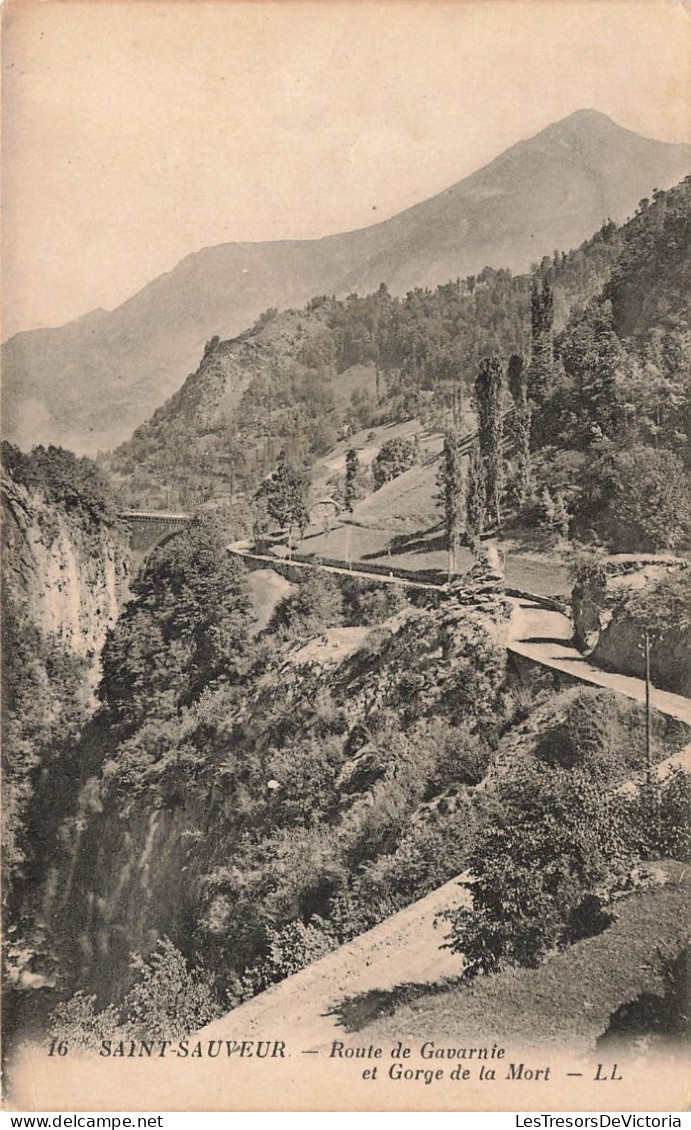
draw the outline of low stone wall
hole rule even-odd
[[[293,553],[291,560],[269,554],[256,554],[229,548],[229,552],[233,554],[243,561],[248,569],[253,570],[270,568],[293,582],[303,579],[307,570],[323,567],[330,569],[337,569],[342,576],[349,572],[345,563],[339,559],[309,557],[298,553]],[[413,571],[397,568],[391,569],[383,565],[367,563],[366,568],[353,567],[352,575],[363,580],[371,579],[375,581],[380,577],[385,584],[392,578],[415,585],[425,586],[440,592],[446,592],[438,573]]]
[[[293,554],[291,560],[271,554],[254,553],[229,547],[228,551],[238,557],[251,572],[260,569],[271,569],[291,582],[298,582],[304,578],[307,570],[323,567],[339,570],[339,575],[346,575],[348,571],[341,559],[321,558],[317,559],[297,553]],[[390,583],[393,578],[444,596],[451,595],[463,586],[463,575],[456,577],[450,594],[437,572],[405,570],[398,567],[390,568],[384,565],[366,563],[367,567],[352,570],[354,576],[364,581],[381,579],[382,583]],[[548,609],[568,614],[569,609],[565,601],[512,588],[504,588],[505,596],[528,600]]]

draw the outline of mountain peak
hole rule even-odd
[[[583,108],[547,126],[530,140],[539,141],[546,138],[591,140],[611,140],[615,142],[619,138],[634,138],[640,141],[644,140],[641,136],[620,125],[603,112],[590,108]]]
[[[622,125],[601,111],[590,108],[582,108],[552,124],[538,134],[537,138],[544,136],[573,137],[611,141],[615,144],[628,142],[641,146],[655,146],[661,149],[666,148],[671,149],[676,147],[672,144],[648,138]],[[680,150],[684,146],[677,146]]]
[[[485,267],[523,271],[546,254],[578,247],[609,218],[621,223],[654,188],[667,189],[691,171],[691,147],[649,140],[619,125],[601,111],[585,107],[516,144],[475,173],[428,200],[374,226],[319,239],[250,244],[226,243],[194,253],[109,314],[95,313],[64,328],[18,335],[3,346],[5,397],[4,426],[11,437],[22,444],[56,442],[87,452],[119,443],[181,385],[186,374],[194,370],[210,337],[230,338],[244,330],[266,307],[299,308],[316,294],[369,293],[385,281],[394,295],[478,273]]]
[[[576,123],[605,125],[612,127],[623,128],[618,126],[611,117],[601,111],[591,108],[582,108],[569,115],[556,124],[561,125],[571,122]]]

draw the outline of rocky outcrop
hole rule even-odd
[[[56,637],[75,653],[92,661],[92,680],[97,680],[99,656],[108,630],[114,622],[126,596],[129,571],[129,552],[127,530],[106,523],[86,522],[67,508],[47,501],[39,491],[31,492],[8,476],[2,482],[3,526],[3,569],[6,594],[42,633]]]
[[[626,554],[603,558],[595,567],[583,571],[573,588],[572,607],[575,645],[602,668],[640,677],[646,674],[641,619],[637,612],[643,597],[675,577],[688,576],[687,562],[680,558],[660,555],[638,556]],[[691,691],[691,671],[689,665],[689,628],[685,617],[671,615],[662,632],[652,632],[650,638],[650,661],[652,682],[661,688],[688,695]]]

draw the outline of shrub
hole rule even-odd
[[[292,637],[298,638],[317,634],[342,622],[343,610],[343,599],[337,579],[313,569],[305,581],[298,584],[295,589],[280,601],[275,609],[268,630],[275,632],[280,630]]]
[[[607,778],[611,777],[618,760],[613,744],[616,715],[616,695],[612,692],[605,692],[590,688],[580,691],[567,708],[564,718],[560,723],[540,735],[537,748],[538,757],[550,765],[569,770],[576,768],[587,769],[591,773]]]
[[[627,827],[631,852],[648,861],[670,858],[685,862],[691,861],[691,828],[688,815],[691,811],[691,776],[682,767],[675,767],[659,782],[654,782],[631,794],[625,794],[617,798],[620,809],[622,823]]]
[[[184,955],[165,937],[158,940],[152,953],[146,958],[136,954],[131,955],[130,968],[137,978],[124,999],[119,1009],[111,1005],[100,1011],[96,1009],[96,996],[79,991],[68,1000],[57,1005],[52,1014],[51,1035],[83,1050],[98,1050],[102,1040],[115,1038],[162,1039],[181,1039],[216,1018],[222,1011],[215,994],[211,977],[200,970],[190,970]]]
[[[117,521],[117,504],[108,481],[96,464],[87,457],[78,457],[68,450],[51,445],[47,447],[37,446],[28,455],[5,440],[2,444],[2,464],[14,480],[33,492],[41,491],[47,500],[69,510],[72,517],[76,517],[86,526],[103,524],[114,525]]]
[[[607,888],[630,863],[629,847],[617,809],[597,782],[581,771],[567,772],[542,768],[524,768],[515,780],[501,782],[498,797],[501,807],[492,821],[481,831],[469,859],[469,869],[475,878],[472,910],[465,908],[446,914],[452,924],[450,948],[466,956],[468,975],[493,972],[510,965],[535,966],[552,950],[603,927],[602,906]]]
[[[366,865],[353,884],[351,898],[364,907],[380,906],[388,913],[401,908],[457,875],[465,868],[473,838],[476,832],[479,818],[477,808],[467,795],[459,798],[455,811],[418,820],[405,830],[394,852],[380,857]]]
[[[338,940],[331,926],[317,915],[307,924],[295,919],[279,929],[269,929],[268,952],[242,974],[231,979],[227,995],[230,1007],[234,1007],[288,977],[300,971],[330,952],[338,945]]]
[[[56,1005],[51,1016],[50,1034],[53,1039],[64,1042],[73,1050],[98,1051],[103,1040],[113,1039],[121,1028],[120,1014],[112,1004],[100,1011],[96,1008],[96,996],[79,991],[69,999]]]
[[[402,474],[416,463],[416,451],[413,443],[401,437],[396,437],[384,443],[372,464],[372,472],[374,489],[378,490],[387,482]]]
[[[158,940],[155,948],[147,958],[135,954],[131,956],[130,967],[138,978],[128,992],[123,1003],[128,1029],[139,1038],[154,1039],[179,1039],[208,1023],[220,1014],[221,1009],[215,996],[212,979],[201,970],[190,971],[183,954],[165,937]]]

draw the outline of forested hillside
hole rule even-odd
[[[620,548],[648,548],[683,542],[683,466],[687,456],[684,426],[688,402],[689,334],[684,305],[689,272],[689,182],[640,203],[637,215],[620,229],[610,222],[580,249],[546,258],[531,276],[512,277],[509,271],[492,270],[430,290],[416,290],[399,300],[384,285],[368,297],[314,298],[305,309],[281,314],[268,310],[252,330],[231,342],[210,342],[197,374],[106,462],[133,502],[151,506],[169,503],[192,508],[213,497],[249,503],[260,482],[274,469],[279,453],[307,468],[347,434],[379,425],[418,419],[422,428],[445,430],[472,411],[475,380],[483,358],[495,354],[506,370],[510,356],[522,358],[532,413],[530,442],[536,480],[534,493],[560,494],[580,537],[588,527],[605,528],[623,496],[639,490],[668,492],[660,523],[666,526],[671,508],[672,537],[660,540],[660,532],[623,531],[615,539]],[[507,371],[501,393],[505,407],[511,403]],[[510,467],[503,486],[516,503]],[[177,458],[182,443],[187,459]]]
[[[531,276],[513,277],[509,271],[487,269],[478,276],[445,284],[434,291],[416,290],[399,300],[383,284],[374,295],[338,301],[327,297],[314,298],[302,311],[267,311],[250,331],[231,342],[210,341],[198,370],[166,405],[104,464],[122,477],[138,502],[155,501],[163,481],[176,504],[191,506],[220,491],[253,489],[273,465],[282,446],[292,458],[306,459],[329,450],[342,428],[358,429],[379,421],[406,420],[422,413],[443,419],[451,404],[453,387],[458,384],[468,396],[481,357],[492,350],[507,355],[529,349]],[[571,307],[592,297],[607,278],[621,238],[614,225],[609,225],[582,249],[544,261],[536,275],[554,282],[557,326]],[[177,458],[180,441],[188,446],[184,467]]]
[[[106,632],[94,703],[79,665],[55,641],[18,624],[7,708],[14,864],[19,881],[9,976],[20,1023],[35,1009],[41,1030],[87,1045],[115,1032],[163,1037],[183,1035],[345,941],[470,866],[478,879],[475,912],[454,918],[451,942],[470,960],[469,977],[531,964],[607,929],[622,895],[648,881],[645,863],[688,857],[688,778],[673,772],[660,787],[616,791],[647,766],[645,711],[612,693],[528,678],[507,657],[505,583],[482,549],[482,539],[549,528],[545,553],[573,557],[573,550],[685,551],[689,543],[686,418],[690,343],[684,296],[688,281],[690,180],[646,200],[623,228],[610,222],[576,252],[555,252],[526,277],[495,270],[397,298],[383,285],[368,297],[314,297],[302,311],[267,312],[239,339],[209,341],[197,373],[104,464],[127,502],[147,506],[225,503],[215,514],[203,513],[149,556],[130,586],[132,599]],[[425,522],[449,551],[449,573],[460,545],[476,566],[441,595],[318,574],[281,588],[268,616],[258,616],[246,570],[226,546],[249,533],[289,542],[310,524],[310,474],[324,505],[372,522],[400,484],[424,481]],[[25,457],[11,447],[5,454],[14,488],[37,493],[94,537],[119,528],[111,490],[93,465],[53,448]],[[652,588],[649,615],[637,628],[663,639],[685,598],[688,574],[670,557],[671,583]],[[688,742],[686,727],[653,714],[650,757],[661,760]],[[606,586],[600,557],[587,552],[579,566]],[[340,470],[328,473],[337,440]]]
[[[75,743],[75,757],[89,763],[89,778],[71,807],[67,798],[53,846],[51,879],[36,891],[34,912],[43,932],[43,951],[24,950],[36,975],[48,967],[55,975],[42,1007],[54,1007],[53,1032],[78,1047],[119,1033],[149,1039],[179,1037],[314,960],[458,873],[494,843],[488,899],[499,883],[522,907],[503,932],[492,928],[490,908],[482,917],[494,940],[487,949],[478,928],[473,936],[488,968],[538,962],[546,950],[601,931],[608,920],[611,893],[625,888],[634,861],[684,853],[684,781],[674,776],[658,796],[662,820],[650,826],[644,799],[622,795],[613,811],[607,791],[641,768],[645,755],[642,709],[603,691],[557,691],[550,683],[525,686],[508,665],[503,641],[506,607],[499,587],[486,587],[481,609],[454,599],[414,604],[400,593],[350,578],[337,581],[315,574],[282,600],[265,632],[251,636],[246,573],[222,551],[226,532],[207,515],[154,554],[133,586],[134,599],[111,632],[104,649],[99,711]],[[658,760],[685,740],[685,729],[654,714],[653,731]],[[349,628],[349,645],[334,655],[307,647],[316,634]],[[518,861],[508,831],[520,819],[527,829]],[[557,882],[555,891],[543,883],[543,858]]]

